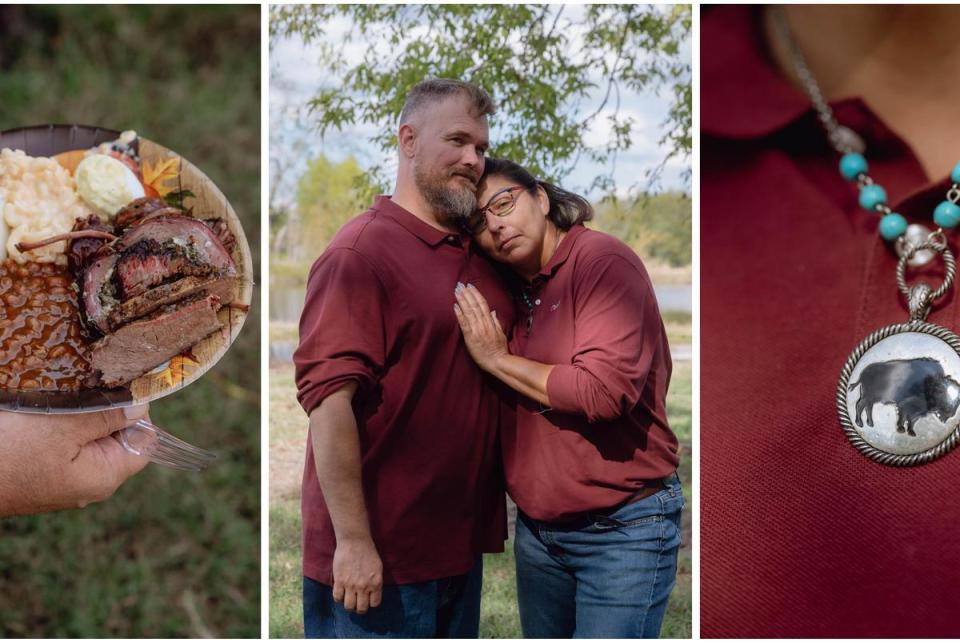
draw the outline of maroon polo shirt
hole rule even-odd
[[[493,266],[464,238],[435,229],[385,197],[378,197],[371,209],[344,225],[311,269],[300,327],[300,344],[294,355],[299,401],[309,415],[324,398],[351,380],[360,384],[353,405],[361,441],[363,489],[374,540],[383,563],[385,583],[407,584],[467,573],[480,552],[502,551],[506,535],[504,490],[499,462],[498,428],[504,411],[496,389],[468,355],[453,310],[456,282],[475,283],[504,317],[504,324],[512,323],[512,302]],[[302,499],[305,576],[332,585],[331,565],[336,543],[334,533],[317,478],[312,448],[308,437]]]
[[[881,465],[862,456],[845,438],[837,417],[835,394],[841,368],[858,342],[878,327],[907,320],[908,312],[895,284],[895,257],[877,233],[878,217],[857,207],[857,188],[840,178],[837,154],[831,149],[807,99],[779,76],[768,60],[756,9],[728,5],[704,13],[701,36],[701,441],[701,636],[708,637],[945,637],[960,635],[955,602],[960,582],[959,500],[960,450],[930,464],[902,469]],[[864,136],[871,176],[888,191],[891,208],[911,221],[932,225],[932,208],[945,197],[949,167],[936,177],[927,177],[909,147],[856,96],[833,102],[838,120]],[[930,314],[930,321],[958,330],[960,310],[952,293]]]
[[[647,482],[672,474],[678,465],[677,443],[666,418],[665,399],[671,371],[671,358],[653,287],[639,258],[628,246],[608,235],[577,225],[568,231],[550,261],[532,282],[527,295],[535,304],[529,329],[526,310],[519,310],[510,352],[554,366],[546,384],[552,410],[545,412],[538,402],[519,396],[516,425],[504,427],[502,440],[508,491],[525,514],[542,521],[561,522],[583,512],[611,507],[627,499]]]

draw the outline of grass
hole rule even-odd
[[[517,603],[517,591],[513,547],[512,536],[505,545],[505,551],[501,554],[484,554],[484,577],[481,604],[480,637],[485,638],[522,638]]]
[[[671,347],[675,348],[682,345],[688,345],[692,344],[692,313],[683,311],[663,311],[662,316],[669,343]]]
[[[260,638],[260,538],[259,343],[260,311],[254,306],[236,343],[216,367],[190,387],[151,405],[153,421],[187,440],[218,452],[218,462],[204,474],[183,474],[152,465],[121,488],[111,500],[82,510],[0,520],[0,637],[174,638],[203,637]],[[80,123],[134,130],[180,153],[198,165],[227,195],[241,218],[259,271],[260,126],[259,63],[260,7],[132,6],[46,6],[0,6],[0,129],[44,123]]]
[[[302,605],[300,510],[300,490],[298,474],[302,474],[303,458],[307,429],[307,418],[296,402],[292,367],[271,368],[269,385],[270,399],[270,506],[270,616],[269,631],[272,638],[303,638]]]
[[[302,472],[307,420],[296,402],[292,367],[283,366],[270,369],[270,468],[271,472],[270,527],[270,618],[269,631],[271,638],[299,638],[303,636],[301,602],[300,476]],[[672,595],[661,633],[663,638],[690,638],[692,634],[692,598],[690,514],[692,503],[691,465],[693,456],[691,449],[691,362],[676,362],[668,398],[668,416],[681,444],[682,453],[679,471],[687,503],[684,522],[684,543],[679,553],[677,583]],[[512,539],[506,545],[505,553],[484,555],[484,581],[481,608],[480,636],[484,638],[521,638],[517,608]]]
[[[690,543],[686,541],[679,551],[676,585],[671,595],[668,607],[661,630],[661,638],[678,639],[692,639],[692,552]],[[690,506],[688,498],[688,511]],[[688,481],[684,482],[689,487]]]
[[[270,540],[271,544],[270,563],[270,636],[274,638],[303,638],[302,605],[300,510],[298,502],[284,501],[270,506]]]
[[[671,427],[681,444],[691,445],[692,437],[692,363],[688,361],[679,361],[674,364],[667,399],[667,414]]]
[[[269,331],[269,340],[271,343],[276,342],[290,342],[297,343],[299,340],[299,330],[297,322],[287,322],[271,321]]]

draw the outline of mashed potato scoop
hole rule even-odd
[[[99,214],[111,218],[121,209],[132,201],[145,196],[143,185],[127,165],[113,157],[101,154],[94,154],[83,159],[76,168],[75,179],[78,192],[82,200]]]

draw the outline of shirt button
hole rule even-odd
[[[536,305],[540,305],[541,301],[540,299],[536,299],[535,302]]]

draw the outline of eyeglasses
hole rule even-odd
[[[512,186],[514,187],[505,188],[494,194],[487,203],[487,205],[475,211],[468,222],[468,226],[471,234],[476,235],[486,229],[486,213],[488,212],[497,217],[504,217],[511,213],[515,207],[517,198],[519,192],[526,190],[524,186]]]

